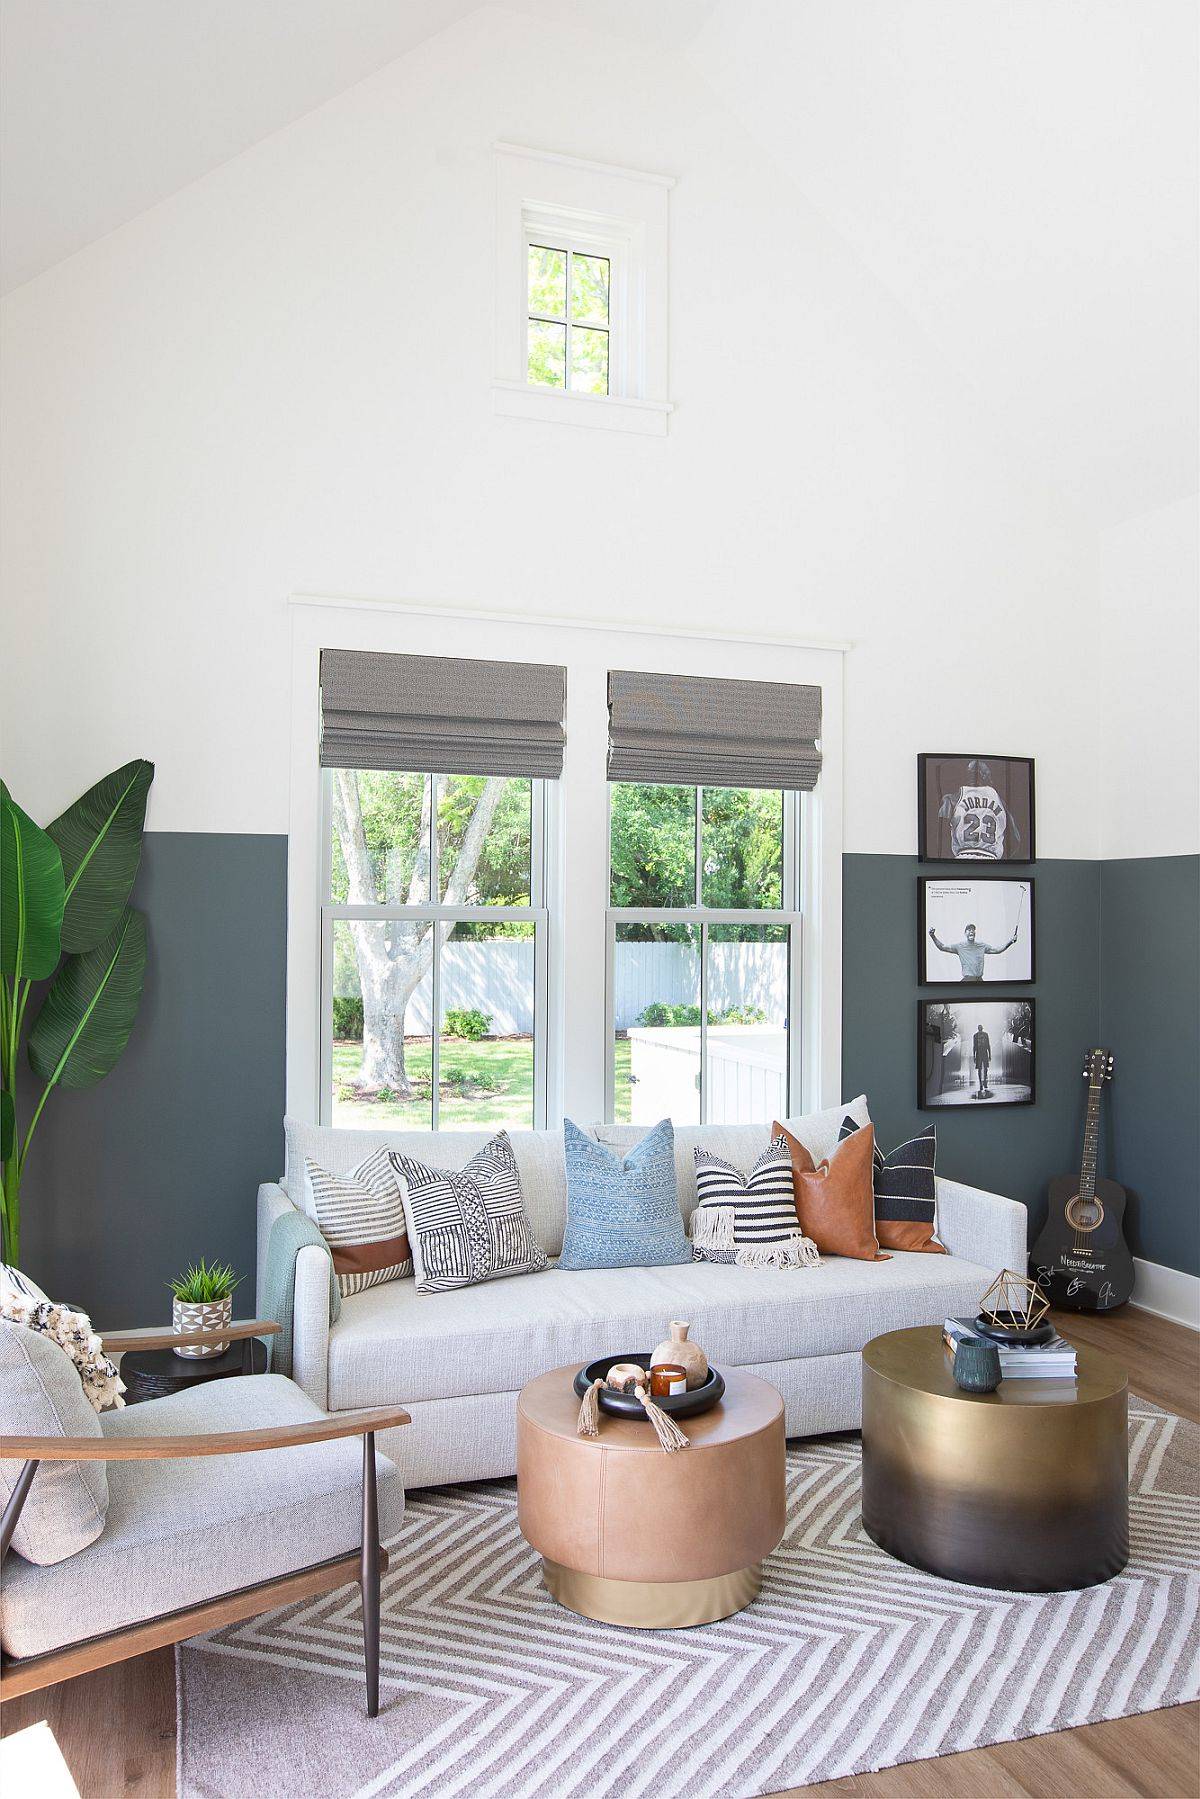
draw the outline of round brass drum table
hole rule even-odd
[[[938,1326],[892,1332],[870,1341],[863,1352],[863,1432],[862,1517],[868,1536],[895,1557],[948,1579],[1018,1591],[1055,1591],[1090,1586],[1118,1574],[1128,1559],[1128,1487],[1127,1381],[1124,1371],[1105,1354],[1079,1346],[1076,1380],[1009,1379],[991,1394],[967,1393],[956,1387]]]
[[[543,1375],[525,1386],[518,1399],[517,1436],[518,1522],[525,1539],[542,1554],[545,1583],[557,1602],[582,1615],[618,1625],[663,1629],[710,1623],[749,1606],[760,1590],[762,1560],[781,1542],[785,1526],[785,1437],[783,1398],[770,1384],[737,1370],[724,1370],[726,1395],[711,1410],[681,1422],[692,1446],[669,1454],[661,1449],[649,1422],[601,1414],[597,1439],[577,1435],[580,1402],[572,1387],[576,1366]]]

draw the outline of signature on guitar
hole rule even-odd
[[[1082,1283],[1078,1277],[1074,1277],[1069,1284],[1066,1290],[1067,1297],[1072,1297],[1081,1289]]]
[[[1100,1290],[1098,1303],[1101,1308],[1106,1308],[1114,1302],[1115,1290],[1111,1282],[1105,1281]]]

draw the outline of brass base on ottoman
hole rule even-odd
[[[609,1579],[572,1570],[544,1558],[543,1571],[546,1587],[557,1602],[580,1615],[618,1626],[651,1629],[678,1629],[710,1623],[730,1616],[748,1606],[758,1596],[762,1581],[761,1563],[714,1578],[669,1582],[649,1582]]]

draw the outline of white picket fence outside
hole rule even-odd
[[[441,951],[442,1010],[475,1009],[491,1016],[490,1033],[500,1036],[532,1034],[534,1023],[534,944],[526,939],[448,942]],[[651,1003],[699,1004],[699,955],[684,944],[635,942],[616,946],[615,1027],[631,1030]],[[759,1007],[777,1027],[787,1016],[787,950],[784,944],[714,943],[710,946],[709,1011],[721,1011],[735,1005]],[[432,1026],[430,983],[426,981],[409,1002],[405,1029],[413,1036],[429,1035]],[[339,997],[359,994],[356,973],[342,965],[336,985]]]
[[[710,1123],[758,1122],[787,1116],[787,1031],[754,1025],[750,1026],[709,1026],[707,1116]],[[651,1124],[668,1115],[678,1123],[699,1121],[700,1028],[638,1028],[630,1029],[630,1122]]]

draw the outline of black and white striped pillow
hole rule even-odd
[[[548,1266],[547,1258],[534,1237],[525,1211],[518,1167],[507,1132],[499,1132],[458,1172],[433,1168],[398,1152],[392,1152],[392,1166],[400,1181],[418,1292],[450,1290],[498,1278],[541,1271]]]
[[[818,1259],[815,1250],[809,1253],[797,1217],[791,1161],[785,1140],[778,1136],[745,1176],[715,1153],[698,1147],[694,1151],[698,1203],[689,1225],[695,1256],[702,1260],[724,1263],[798,1265]]]
[[[305,1169],[311,1200],[311,1213],[330,1249],[341,1294],[346,1297],[412,1273],[413,1266],[406,1229],[402,1192],[387,1149],[381,1146],[346,1176],[334,1176],[305,1157]]]
[[[936,1154],[936,1128],[932,1124],[916,1136],[897,1145],[891,1152],[884,1156],[876,1134],[873,1156],[873,1178],[876,1234],[881,1248],[945,1254],[945,1246],[937,1239],[935,1158]],[[839,1130],[839,1144],[860,1128],[847,1113]]]

